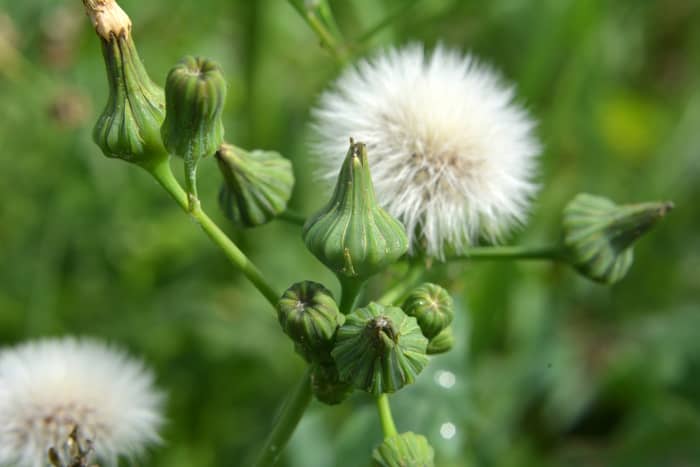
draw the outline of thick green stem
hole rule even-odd
[[[310,382],[311,366],[305,372],[303,378],[289,395],[280,413],[260,455],[255,464],[256,467],[265,467],[274,465],[278,460],[283,450],[303,415],[311,399],[311,389]]]
[[[339,276],[339,280],[341,284],[341,300],[339,306],[339,310],[343,315],[347,315],[353,311],[361,293],[365,283],[365,281],[352,278],[347,278],[343,276]]]
[[[147,169],[151,174],[179,205],[183,210],[191,215],[199,224],[202,229],[216,245],[220,247],[226,256],[246,277],[270,303],[275,308],[280,295],[265,279],[260,271],[201,208],[197,203],[191,207],[187,195],[173,175],[168,162],[165,161]]]
[[[557,245],[556,246],[536,247],[510,246],[476,247],[467,249],[462,255],[451,257],[450,260],[548,260],[557,261],[562,259],[563,251],[561,246]]]
[[[398,434],[392,415],[390,406],[387,394],[380,394],[376,399],[377,407],[383,434],[385,439],[394,436]]]

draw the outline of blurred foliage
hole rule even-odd
[[[474,52],[517,84],[518,96],[539,120],[543,147],[541,189],[529,226],[512,241],[539,245],[557,239],[560,209],[577,192],[588,191],[622,202],[670,198],[678,207],[663,224],[639,243],[630,276],[612,288],[594,285],[561,265],[525,263],[476,263],[435,267],[433,274],[450,284],[461,309],[455,322],[458,344],[451,353],[434,359],[418,383],[392,398],[399,428],[424,433],[435,447],[439,466],[700,466],[700,208],[700,3],[693,0],[419,0],[337,0],[332,3],[342,30],[355,39],[387,17],[396,17],[369,40],[370,48],[413,41],[439,42]],[[91,141],[91,127],[108,94],[98,42],[77,0],[0,1],[0,339],[2,346],[35,336],[72,334],[101,336],[124,345],[156,367],[159,385],[169,393],[164,445],[153,449],[141,465],[179,467],[240,465],[249,459],[268,431],[280,399],[302,372],[303,364],[281,332],[269,307],[155,184],[140,170],[101,156]],[[309,107],[339,70],[289,4],[281,0],[122,1],[134,21],[134,37],[153,78],[162,84],[169,67],[185,54],[208,55],[221,63],[230,82],[226,118],[228,139],[240,146],[278,150],[293,161],[298,182],[292,204],[307,214],[321,204],[304,150]],[[365,466],[381,434],[370,398],[356,393],[346,405],[329,408],[313,403],[282,462],[288,466]],[[338,291],[333,278],[304,250],[298,229],[280,222],[253,230],[229,232],[281,289],[298,279],[318,280]],[[219,178],[212,160],[200,167],[201,198],[214,214]]]

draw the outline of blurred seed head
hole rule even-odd
[[[41,467],[45,465],[49,448],[61,449],[77,425],[80,435],[80,443],[91,442],[98,459],[106,465],[116,465],[117,457],[138,455],[146,446],[159,440],[157,431],[162,422],[160,406],[162,397],[153,387],[153,376],[141,363],[122,352],[97,341],[65,338],[38,340],[0,351],[0,460],[0,465],[19,467]]]

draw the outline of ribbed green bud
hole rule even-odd
[[[107,157],[116,158],[148,167],[168,159],[168,155],[161,141],[160,128],[164,118],[165,107],[163,90],[153,83],[140,60],[130,32],[131,24],[126,15],[115,3],[110,3],[111,10],[120,12],[116,20],[105,23],[105,16],[97,16],[93,21],[101,41],[109,88],[108,101],[93,130],[93,139]],[[86,3],[88,14],[93,13],[92,7]]]
[[[341,403],[349,396],[352,391],[352,386],[348,383],[341,380],[336,366],[332,362],[328,364],[315,364],[311,376],[311,384],[312,392],[319,401],[329,405],[336,405]]]
[[[583,275],[598,282],[612,284],[622,279],[628,271],[633,261],[633,243],[671,210],[674,204],[668,202],[655,202],[625,205],[617,205],[608,199],[588,194],[579,194],[564,208],[563,219],[564,241],[567,260]]]
[[[264,224],[285,211],[294,185],[294,177],[291,162],[276,152],[259,150],[247,151],[225,143],[216,153],[218,164],[224,179],[219,195],[219,203],[226,217],[240,227],[252,227]]]
[[[413,382],[428,362],[426,354],[427,339],[423,336],[415,318],[407,316],[399,307],[385,307],[372,301],[367,307],[358,309],[346,316],[346,322],[338,331],[332,355],[336,363],[341,380],[350,382],[354,387],[377,395],[383,393],[392,393]]]
[[[196,170],[198,162],[202,157],[213,155],[223,143],[224,129],[221,117],[226,95],[226,83],[220,68],[216,63],[205,58],[186,56],[171,69],[167,77],[165,90],[166,114],[161,130],[162,139],[168,151],[184,159],[187,191],[196,198]]]
[[[385,439],[379,446],[374,449],[373,454],[374,465],[384,467],[430,467],[434,466],[434,451],[424,436],[416,434],[412,432],[406,432]]]
[[[352,142],[341,169],[332,198],[326,206],[308,220],[302,231],[307,248],[324,264],[339,275],[352,278],[365,279],[399,259],[408,250],[408,239],[403,225],[389,214],[377,204],[371,178],[365,145]]]
[[[453,300],[447,291],[438,285],[430,283],[425,283],[411,291],[402,306],[403,311],[408,315],[416,318],[424,336],[431,339],[437,335],[451,323],[454,317]]]
[[[330,291],[321,284],[309,281],[305,281],[294,284],[285,291],[278,303],[278,318],[283,330],[295,343],[296,350],[309,361],[331,362],[329,352],[330,352],[337,329],[344,323],[344,317],[339,311]]]
[[[452,349],[454,345],[454,336],[451,325],[443,330],[438,334],[434,337],[429,340],[427,348],[427,354],[430,355],[445,353]]]

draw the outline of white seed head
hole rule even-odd
[[[139,454],[146,444],[159,441],[157,431],[162,421],[160,410],[162,396],[153,388],[153,376],[140,363],[121,352],[96,341],[67,338],[38,340],[0,351],[0,466],[27,467],[41,467],[47,464],[47,452],[50,447],[62,448],[76,424],[83,437],[90,440],[101,465],[116,465],[118,456],[131,456]]]
[[[525,110],[513,102],[514,93],[491,68],[477,62],[473,57],[439,46],[428,56],[421,45],[411,45],[400,49],[386,50],[346,70],[331,89],[324,93],[313,113],[315,139],[312,144],[312,152],[318,160],[321,178],[330,181],[335,180],[351,137],[366,144],[378,201],[405,225],[411,241],[412,251],[422,250],[432,257],[443,258],[448,245],[458,253],[482,237],[491,242],[497,242],[516,225],[523,222],[536,187],[533,180],[539,145],[533,134],[534,123]]]

